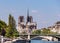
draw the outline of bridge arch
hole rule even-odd
[[[54,38],[56,37],[48,36],[36,36],[30,39],[33,40],[45,40],[50,41],[54,41]]]

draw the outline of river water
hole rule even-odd
[[[49,41],[37,40],[31,40],[31,43],[60,43],[60,41]]]
[[[49,41],[37,40],[32,40],[28,41],[24,40],[19,40],[17,41],[12,43],[60,43],[60,41]]]

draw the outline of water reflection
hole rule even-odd
[[[31,40],[31,43],[60,43],[60,41],[49,41],[37,40]]]
[[[60,41],[52,41],[40,40],[32,40],[28,41],[24,40],[18,40],[12,43],[60,43]]]
[[[14,43],[26,43],[26,40],[16,40],[15,42],[11,42]]]

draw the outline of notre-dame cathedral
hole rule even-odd
[[[27,10],[27,14],[26,21],[24,17],[25,16],[19,16],[18,21],[18,29],[17,29],[19,33],[24,33],[22,32],[29,33],[31,34],[32,31],[36,29],[37,29],[37,23],[35,22],[33,22],[33,17],[31,16],[29,16],[29,10]]]

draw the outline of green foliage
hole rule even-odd
[[[13,32],[13,31],[11,27],[7,27],[6,32],[6,37],[10,37],[8,38],[14,37],[12,36]]]
[[[20,36],[19,35],[19,34],[16,28],[16,23],[14,18],[10,13],[9,16],[8,22],[9,22],[7,27],[7,25],[4,21],[0,20],[0,35],[1,35],[11,38]]]
[[[19,34],[16,29],[11,28],[7,28],[6,33],[7,31],[6,36],[6,37],[13,38],[14,37],[18,37],[19,35]]]
[[[41,34],[41,30],[36,30],[31,33],[33,34]]]
[[[0,30],[2,28],[6,28],[7,25],[4,21],[0,20]]]
[[[12,17],[10,13],[9,17],[9,21],[8,26],[6,30],[6,37],[13,38],[13,37],[17,37],[19,34],[16,28],[16,24],[15,20],[13,16]]]
[[[50,31],[50,29],[48,29],[44,28],[41,32],[41,34],[47,35],[46,34],[48,35],[49,34],[53,35],[54,33],[54,35],[58,33]]]
[[[13,36],[14,37],[18,37],[19,35],[19,34],[16,29],[14,29]]]
[[[36,30],[32,32],[32,34],[36,34],[43,35],[56,35],[58,33],[50,31],[50,29],[47,29],[45,28],[41,30]]]
[[[44,28],[41,32],[41,34],[50,34],[50,29],[48,29]]]
[[[7,25],[4,21],[0,20],[0,35],[6,36],[5,35],[6,32],[5,32]]]

